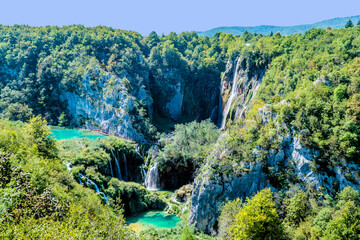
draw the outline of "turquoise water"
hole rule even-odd
[[[83,138],[93,139],[106,137],[106,135],[99,134],[96,132],[86,130],[74,129],[52,129],[51,132],[51,136],[58,140],[80,139]]]
[[[126,218],[126,221],[130,226],[133,230],[143,230],[147,228],[153,227],[158,228],[172,228],[177,226],[177,223],[181,220],[175,215],[169,215],[162,211],[148,211],[146,212],[140,213]]]

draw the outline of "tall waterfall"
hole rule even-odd
[[[127,161],[125,153],[123,153],[124,162],[125,166],[125,174],[124,179],[127,180],[128,180],[128,174],[127,165]]]
[[[115,169],[116,177],[120,180],[122,180],[121,172],[119,163],[117,158],[112,149],[110,149],[113,156],[115,160]]]
[[[227,116],[230,110],[233,99],[235,97],[237,88],[238,70],[240,63],[240,58],[239,58],[236,63],[235,71],[234,74],[232,84],[231,91],[229,99],[228,99],[225,107],[223,112],[223,116],[221,124],[221,128],[223,129],[225,127]]]
[[[160,182],[158,170],[158,163],[155,162],[154,164],[149,170],[146,175],[145,180],[145,185],[148,190],[159,190],[160,188]]]

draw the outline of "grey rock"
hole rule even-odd
[[[262,170],[262,164],[257,164],[250,173],[244,173],[244,175],[239,177],[229,176],[219,176],[214,179],[210,178],[211,174],[209,170],[197,178],[193,186],[192,203],[188,224],[193,225],[198,229],[203,232],[214,235],[216,234],[216,221],[220,213],[219,208],[222,202],[226,200],[232,200],[237,198],[241,198],[244,200],[252,194],[266,187],[266,176]]]

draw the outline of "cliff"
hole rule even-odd
[[[220,137],[214,150],[207,160],[207,164],[202,168],[199,175],[195,180],[193,186],[193,191],[191,199],[191,210],[188,224],[193,225],[201,231],[214,235],[217,233],[217,219],[220,214],[220,208],[225,201],[239,198],[244,201],[253,194],[267,187],[271,187],[273,191],[281,191],[292,186],[296,186],[304,190],[315,190],[332,195],[348,186],[360,191],[360,177],[357,173],[359,165],[342,159],[339,164],[334,166],[320,167],[317,163],[318,151],[304,147],[298,137],[300,135],[295,131],[288,128],[284,122],[279,122],[279,116],[272,110],[272,106],[268,104],[258,109],[258,115],[264,125],[272,121],[276,126],[277,135],[274,141],[276,141],[278,148],[272,148],[267,150],[260,146],[256,146],[253,150],[253,158],[246,161],[238,161],[234,158],[231,165],[224,165],[223,162],[227,157],[232,158],[231,153],[228,148],[228,140],[225,133]],[[261,158],[261,153],[266,153],[265,159]],[[287,104],[285,101],[279,104]]]

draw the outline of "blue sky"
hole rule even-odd
[[[359,0],[344,0],[340,1],[328,0],[263,0],[259,1],[253,0],[244,1],[240,0],[184,0],[178,1],[166,0],[106,0],[98,1],[90,0],[86,1],[82,0],[2,0],[0,6],[0,24],[6,25],[21,24],[27,24],[33,26],[81,24],[89,26],[105,25],[120,29],[133,30],[145,35],[154,30],[159,34],[163,33],[189,31],[193,30],[200,31],[222,26],[245,26],[268,25],[289,25],[306,24],[337,17],[360,15],[360,5]]]

